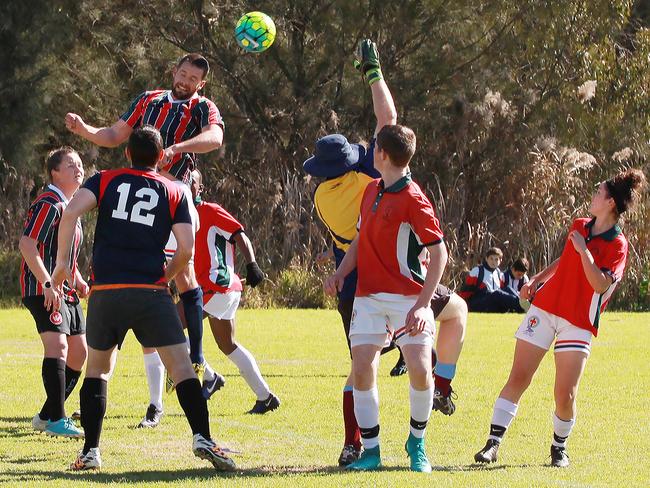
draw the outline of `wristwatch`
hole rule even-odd
[[[50,289],[52,287],[51,282],[52,281],[47,281],[43,283],[43,287],[46,289]]]

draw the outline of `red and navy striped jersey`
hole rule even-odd
[[[223,128],[224,124],[218,108],[211,100],[197,94],[188,100],[178,101],[174,100],[170,90],[157,90],[143,92],[132,102],[128,110],[120,118],[134,129],[143,125],[152,125],[160,131],[165,148],[190,139],[201,133],[204,128],[209,125],[219,125]],[[176,154],[169,164],[161,168],[187,184],[196,159],[196,155],[192,153]]]
[[[23,235],[32,238],[37,241],[38,252],[48,273],[52,273],[56,264],[58,227],[62,213],[68,202],[61,190],[51,183],[34,201],[30,206],[24,226]],[[40,295],[44,295],[44,291],[42,285],[36,278],[23,258],[21,264],[21,273],[20,278],[22,297]],[[76,265],[81,243],[83,239],[83,234],[80,220],[77,220],[69,261],[73,274],[76,270]],[[71,289],[65,281],[63,290],[69,293]]]
[[[92,285],[115,284],[141,284],[145,285],[164,284],[165,259],[164,250],[173,225],[179,223],[192,224],[187,199],[178,185],[153,171],[130,168],[102,171],[92,176],[82,186],[93,193],[97,201],[98,211],[93,250],[92,267]]]

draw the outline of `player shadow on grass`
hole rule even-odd
[[[22,481],[50,481],[55,480],[88,481],[99,483],[123,483],[173,481],[181,481],[189,479],[210,480],[216,477],[230,479],[281,477],[289,475],[307,474],[317,476],[328,476],[337,475],[348,476],[358,474],[335,466],[302,467],[298,466],[275,466],[238,470],[234,472],[217,472],[207,467],[178,470],[156,470],[128,471],[111,473],[103,472],[86,472],[76,473],[64,470],[56,471],[31,470],[25,471],[15,471],[4,473],[4,481],[18,483]],[[486,465],[469,464],[471,465],[437,466],[433,467],[434,472],[492,471],[513,468],[531,468],[534,464],[508,465]],[[383,466],[378,472],[410,472],[408,466],[393,466]]]

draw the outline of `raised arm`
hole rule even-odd
[[[361,41],[358,50],[357,55],[359,59],[355,61],[355,67],[362,72],[371,89],[372,94],[374,111],[377,123],[374,133],[375,137],[384,125],[391,125],[397,123],[397,113],[392,96],[385,81],[381,70],[376,43],[368,39]]]
[[[97,128],[85,123],[80,115],[72,113],[68,113],[65,118],[65,125],[68,130],[99,146],[112,148],[118,146],[127,140],[133,130],[127,123],[120,119],[114,123],[111,127],[105,127]]]
[[[373,100],[374,111],[377,122],[374,134],[376,136],[379,131],[386,125],[393,125],[397,123],[397,113],[392,96],[385,81],[382,79],[371,85],[371,89]]]

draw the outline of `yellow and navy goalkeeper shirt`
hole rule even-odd
[[[365,155],[360,162],[348,172],[335,178],[329,179],[318,185],[314,195],[314,201],[316,210],[320,219],[327,228],[334,242],[334,248],[337,259],[337,266],[340,262],[341,255],[346,252],[350,244],[357,234],[357,225],[359,217],[361,201],[365,190],[369,182],[380,176],[374,167],[374,150],[375,142],[373,138]]]

